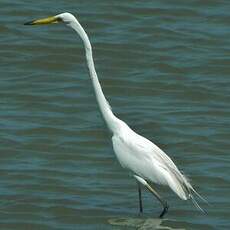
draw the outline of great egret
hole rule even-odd
[[[194,194],[195,194],[202,198],[194,189],[187,179],[178,169],[171,159],[162,150],[149,140],[133,131],[126,123],[116,117],[113,113],[104,95],[98,79],[94,64],[91,44],[87,35],[83,28],[75,17],[69,13],[64,13],[54,16],[25,23],[25,25],[42,25],[62,22],[77,32],[83,41],[86,55],[87,64],[98,104],[103,117],[108,127],[112,134],[112,142],[114,151],[121,166],[131,171],[135,179],[137,180],[139,197],[139,209],[142,214],[143,210],[140,184],[147,188],[159,201],[163,207],[163,211],[161,212],[159,217],[163,217],[168,210],[168,205],[166,201],[162,199],[160,195],[150,186],[149,182],[169,186],[181,199],[185,200],[192,199],[192,200],[196,207],[202,210],[194,198]]]

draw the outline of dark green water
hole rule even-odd
[[[25,230],[119,229],[230,229],[230,159],[229,155],[230,95],[230,4],[229,0],[187,1],[174,0],[140,1],[75,1],[71,0],[47,1],[15,1],[1,0],[0,47],[1,60],[0,77],[0,171],[0,230]],[[207,215],[201,213],[189,202],[182,201],[168,188],[157,187],[170,206],[169,214],[162,220],[156,218],[160,211],[160,205],[148,192],[144,194],[144,215],[140,217],[138,213],[138,199],[135,181],[120,166],[114,156],[111,145],[111,138],[99,113],[87,71],[82,43],[75,32],[61,25],[53,25],[45,27],[27,27],[22,24],[29,20],[52,15],[67,11],[76,15],[91,38],[96,66],[102,86],[115,114],[130,125],[134,130],[150,139],[166,151],[184,173],[189,176],[195,188],[209,201],[210,205],[200,204],[208,211]]]

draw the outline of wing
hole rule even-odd
[[[167,184],[164,177],[162,176],[161,167],[163,163],[164,156],[161,156],[161,150],[151,142],[147,139],[137,134],[132,132],[126,132],[125,135],[114,135],[112,139],[114,151],[121,165],[125,168],[131,171],[145,179],[147,179],[153,182],[160,184]],[[170,164],[170,159],[166,155],[165,159],[169,161]],[[175,167],[177,166],[172,166]]]
[[[112,139],[114,151],[121,165],[131,171],[135,174],[143,178],[155,183],[164,185],[168,185],[180,198],[185,200],[190,197],[192,187],[184,175],[181,174],[177,167],[171,159],[157,146],[153,143],[147,139],[137,134],[130,129],[122,132],[118,135],[114,135]]]

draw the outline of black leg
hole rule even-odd
[[[141,188],[141,186],[139,182],[137,181],[138,188],[139,202],[139,209],[140,213],[143,213],[142,199]]]
[[[163,218],[163,217],[167,212],[169,207],[166,201],[164,201],[158,193],[147,183],[145,184],[147,185],[145,185],[148,190],[159,200],[163,207],[163,210],[160,215],[159,218]]]
[[[167,203],[167,201],[164,206],[164,208],[160,215],[159,214],[159,218],[163,218],[163,217],[167,212],[169,207]]]

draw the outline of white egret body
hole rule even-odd
[[[132,172],[138,183],[139,192],[140,212],[143,210],[142,205],[140,183],[144,186],[152,193],[153,193],[162,204],[164,209],[160,215],[161,218],[166,213],[168,208],[167,204],[154,189],[150,186],[148,182],[169,186],[181,199],[186,200],[191,198],[196,206],[200,208],[193,197],[193,193],[198,195],[186,178],[178,169],[171,159],[158,147],[150,141],[134,132],[127,124],[116,117],[113,113],[108,103],[105,98],[96,73],[92,53],[92,48],[88,36],[76,18],[71,13],[63,13],[49,18],[32,21],[24,24],[27,25],[37,25],[63,22],[77,32],[81,38],[84,44],[87,63],[91,80],[94,88],[97,101],[103,117],[109,129],[112,133],[112,140],[113,148],[118,160],[122,166]]]

